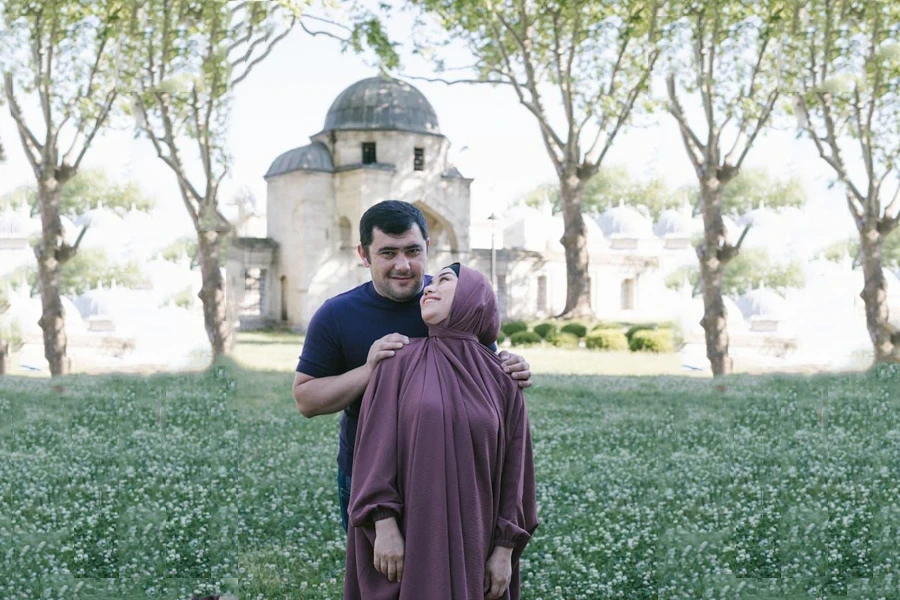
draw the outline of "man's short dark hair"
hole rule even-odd
[[[373,239],[373,231],[376,227],[383,232],[390,235],[401,235],[410,229],[414,223],[418,226],[424,239],[428,239],[428,231],[424,214],[411,203],[395,200],[385,200],[374,205],[363,214],[360,221],[360,243],[367,255]]]

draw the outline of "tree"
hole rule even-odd
[[[617,135],[628,125],[641,95],[648,90],[650,74],[658,56],[657,3],[638,0],[574,0],[564,3],[553,0],[511,0],[488,3],[472,0],[413,0],[413,4],[436,16],[451,38],[460,40],[474,57],[474,78],[465,81],[499,83],[511,86],[521,104],[535,117],[558,179],[564,226],[563,243],[567,268],[567,300],[561,316],[592,317],[587,285],[588,257],[583,209],[584,188],[598,172]],[[559,94],[562,118],[558,120],[548,108],[544,93],[551,91]]]
[[[676,208],[689,201],[689,197],[680,189],[673,189],[663,178],[635,179],[624,166],[604,167],[585,185],[582,200],[582,211],[587,214],[599,215],[612,206],[625,205],[645,210],[652,220],[656,221],[663,210]],[[537,208],[549,204],[555,215],[561,211],[559,188],[557,183],[540,184],[524,196],[522,201],[525,205]]]
[[[890,325],[886,281],[883,270],[885,245],[900,221],[900,51],[897,37],[900,32],[900,4],[890,0],[804,0],[798,3],[798,34],[790,60],[797,70],[798,89],[793,102],[800,132],[808,138],[844,188],[847,204],[859,234],[859,254],[864,276],[864,287],[860,294],[865,304],[867,328],[874,347],[875,362],[900,362],[900,332]]]
[[[35,251],[38,261],[42,307],[41,327],[43,331],[44,351],[52,376],[64,375],[68,370],[63,308],[60,299],[60,269],[77,254],[84,230],[71,245],[63,233],[60,218],[60,198],[65,186],[76,174],[94,139],[106,124],[117,95],[118,72],[115,65],[117,52],[124,33],[122,26],[131,8],[126,0],[6,0],[0,9],[4,24],[1,41],[5,98],[14,121],[25,153],[35,177],[42,228],[41,240]],[[36,118],[22,108],[19,90],[26,92],[24,98],[35,98]]]
[[[776,209],[792,207],[799,208],[805,205],[807,199],[802,180],[796,176],[782,178],[774,177],[767,167],[743,168],[724,188],[722,194],[722,214],[736,219],[751,210],[763,206],[772,209]],[[691,204],[699,207],[699,190],[695,187],[690,190]]]
[[[860,243],[859,238],[856,238],[834,243],[824,250],[823,257],[827,260],[837,262],[842,261],[845,255],[851,258],[853,268],[857,268],[863,265],[863,258],[860,252]],[[882,266],[893,269],[900,269],[900,235],[890,235],[885,237],[882,247]]]
[[[93,209],[102,206],[122,215],[131,210],[150,212],[156,203],[142,191],[136,181],[132,180],[121,182],[112,180],[104,168],[81,169],[62,189],[59,199],[59,214],[74,220]],[[23,184],[0,198],[0,207],[9,206],[13,208],[24,204],[30,207],[32,216],[40,214],[40,205],[38,192],[34,185]]]
[[[131,50],[137,85],[133,95],[133,111],[138,129],[152,144],[158,156],[176,176],[183,203],[196,231],[202,284],[199,296],[203,305],[204,323],[212,349],[213,360],[231,350],[232,338],[225,312],[225,280],[219,266],[224,263],[226,242],[233,233],[233,227],[220,210],[219,188],[230,166],[225,140],[232,92],[292,29],[298,23],[307,33],[341,38],[348,47],[360,48],[366,43],[382,54],[390,67],[396,64],[397,58],[378,21],[356,12],[354,27],[344,27],[331,21],[301,12],[308,3],[295,0],[264,2],[228,2],[224,0],[151,0],[142,6],[136,27],[142,34]],[[194,173],[189,160],[194,152],[199,158],[199,171]]]
[[[704,316],[701,322],[705,332],[707,354],[714,377],[731,373],[732,365],[722,291],[726,263],[738,256],[747,228],[736,241],[728,239],[723,222],[723,195],[727,185],[737,176],[753,144],[769,120],[779,96],[780,70],[778,55],[786,9],[783,0],[684,0],[669,4],[673,15],[679,15],[670,40],[672,47],[691,49],[686,53],[673,52],[672,67],[666,78],[669,112],[677,122],[683,143],[699,182],[699,205],[704,224],[704,239],[697,249],[704,302]],[[703,117],[695,119],[685,110],[681,90],[698,100]],[[734,136],[730,147],[723,138],[727,133]]]
[[[110,287],[115,284],[120,287],[133,288],[139,285],[143,280],[140,265],[135,259],[124,263],[113,261],[105,250],[97,248],[83,249],[69,261],[61,267],[59,277],[59,289],[62,296],[75,297],[87,291],[101,286]],[[6,282],[26,282],[31,289],[32,296],[39,290],[39,279],[37,268],[29,265],[17,269],[0,279],[0,286]]]
[[[725,266],[722,282],[722,293],[731,296],[739,296],[750,290],[764,286],[778,291],[783,294],[789,289],[802,287],[806,284],[802,266],[798,260],[785,264],[773,263],[769,254],[765,249],[748,249],[743,251]],[[699,266],[690,266],[674,271],[666,280],[667,287],[671,289],[679,289],[686,278],[693,290],[693,296],[702,293]]]

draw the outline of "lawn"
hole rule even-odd
[[[900,418],[900,371],[887,369],[870,375],[823,375],[812,378],[735,376],[724,393],[702,378],[537,375],[527,398],[534,436],[541,524],[523,559],[524,597],[531,599],[900,598]],[[200,374],[137,376],[70,376],[59,394],[44,379],[0,378],[0,598],[10,600],[46,598],[187,600],[191,593],[233,592],[242,600],[340,598],[344,550],[334,487],[337,417],[301,418],[287,393],[290,371],[252,371],[230,365]]]

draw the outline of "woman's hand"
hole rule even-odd
[[[405,543],[394,516],[374,522],[376,534],[374,546],[374,568],[387,577],[390,582],[401,581],[405,552]]]
[[[501,598],[508,588],[511,578],[512,573],[511,562],[512,548],[508,548],[500,546],[496,546],[488,559],[485,570],[485,575],[484,590],[487,600],[495,600]]]

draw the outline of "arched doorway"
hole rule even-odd
[[[430,247],[430,252],[458,252],[458,246],[457,235],[449,221],[445,218],[420,201],[418,201],[413,204],[422,211],[425,216],[431,242]]]

